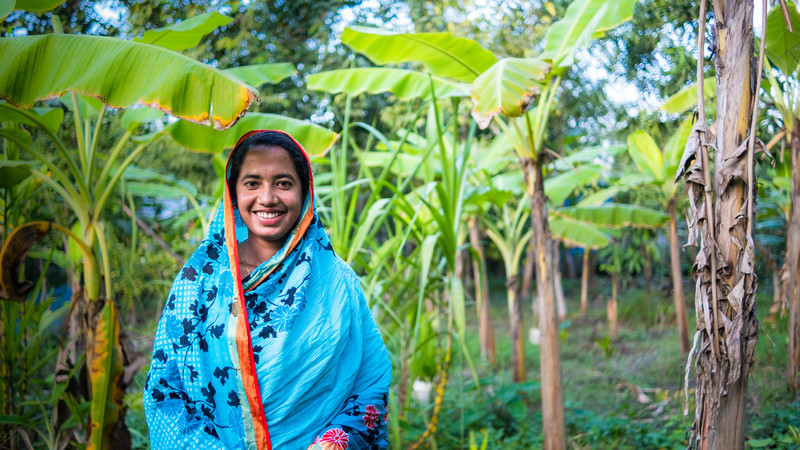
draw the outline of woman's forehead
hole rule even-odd
[[[257,145],[247,150],[242,166],[242,175],[246,172],[260,171],[281,172],[290,172],[292,175],[297,176],[295,165],[289,151],[279,146],[271,145]]]

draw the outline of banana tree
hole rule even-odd
[[[155,118],[147,107],[126,111],[123,117],[125,132],[108,154],[99,149],[99,137],[107,117],[107,107],[125,108],[138,104],[148,105],[179,118],[221,129],[231,127],[244,113],[258,92],[232,75],[159,47],[120,39],[91,36],[54,34],[0,39],[0,52],[8,63],[0,67],[0,96],[8,101],[0,104],[0,116],[17,124],[13,127],[0,129],[0,134],[39,162],[31,165],[31,173],[63,198],[76,218],[75,232],[58,224],[39,225],[37,229],[55,228],[64,231],[82,250],[83,295],[74,299],[75,305],[67,321],[70,338],[59,354],[56,377],[61,390],[73,391],[81,380],[70,375],[84,370],[89,374],[90,410],[86,437],[79,432],[67,437],[96,449],[129,444],[121,403],[125,385],[131,381],[132,373],[124,373],[123,366],[134,356],[124,348],[125,337],[120,333],[110,274],[110,263],[103,212],[125,170],[161,133],[145,136],[134,136],[141,123]],[[62,139],[37,111],[28,109],[38,100],[60,96],[66,92],[70,101],[76,139],[73,146]],[[37,131],[37,135],[48,139],[63,161],[63,166],[56,165],[51,158],[15,132],[21,128]],[[189,26],[182,29],[159,30],[165,33],[155,39],[167,43],[194,38]],[[65,424],[67,406],[81,423],[81,415],[74,403],[62,402],[56,409],[56,425]],[[194,128],[179,121],[167,127],[167,132],[177,139],[185,129],[204,135],[208,127]],[[247,126],[285,127],[286,123],[256,116]],[[211,132],[209,143],[228,142],[237,130]],[[3,285],[8,296],[21,300],[25,297],[11,285]],[[2,280],[11,278],[4,263]],[[55,16],[54,27],[59,30],[59,22]],[[204,25],[207,20],[198,20],[195,25]],[[331,140],[331,132],[321,141]],[[85,326],[80,318],[85,314]]]
[[[538,288],[543,290],[545,309],[542,315],[544,339],[540,348],[542,355],[543,416],[545,433],[545,446],[549,448],[564,448],[566,444],[556,319],[552,303],[552,287],[549,281],[550,255],[546,222],[541,153],[548,119],[562,75],[573,63],[576,50],[588,44],[595,34],[612,28],[632,17],[633,1],[578,0],[570,5],[564,18],[553,25],[547,35],[544,52],[540,58],[506,58],[501,60],[474,41],[453,37],[447,33],[397,34],[376,29],[347,28],[341,41],[378,64],[420,62],[431,75],[471,84],[471,95],[475,104],[472,114],[481,128],[486,127],[501,112],[511,117],[521,116],[522,120],[497,121],[499,127],[511,137],[528,178],[527,188],[530,196],[533,233],[538,249]],[[533,113],[528,108],[538,93],[539,105]]]
[[[612,186],[596,193],[580,202],[584,205],[598,205],[620,192],[647,186],[656,191],[658,200],[669,215],[668,231],[669,235],[672,280],[677,323],[681,352],[685,355],[689,350],[688,326],[687,326],[680,259],[680,250],[677,235],[676,216],[677,200],[677,187],[672,181],[680,160],[681,151],[685,147],[691,128],[691,121],[685,120],[667,141],[663,149],[659,148],[654,139],[646,131],[638,130],[629,135],[627,141],[627,150],[636,170],[624,175],[614,182]]]
[[[784,263],[788,265],[789,285],[785,287],[789,298],[789,346],[787,358],[786,380],[790,389],[796,392],[800,387],[800,261],[800,183],[800,100],[797,95],[800,84],[798,84],[798,64],[800,36],[800,15],[795,4],[789,1],[773,8],[767,16],[765,42],[767,59],[765,61],[767,79],[762,83],[767,103],[779,113],[782,128],[770,142],[768,147],[780,141],[788,144],[791,161],[790,213],[787,219],[787,256]]]
[[[512,345],[512,378],[514,382],[524,382],[526,378],[526,373],[524,347],[524,334],[522,320],[522,307],[519,292],[520,283],[519,276],[520,260],[532,237],[532,232],[527,222],[529,214],[527,200],[524,195],[519,198],[516,207],[512,208],[508,201],[502,201],[502,196],[493,196],[503,202],[496,206],[500,213],[499,217],[484,216],[482,223],[488,236],[500,252],[504,265],[507,279],[506,284],[509,315],[509,329]]]
[[[685,176],[689,200],[689,243],[694,244],[701,237],[694,270],[697,278],[695,297],[698,328],[687,364],[687,374],[693,358],[697,375],[695,420],[690,433],[690,446],[715,449],[735,449],[745,447],[745,401],[750,369],[753,363],[758,326],[755,310],[757,279],[754,268],[755,193],[757,184],[754,167],[754,152],[764,146],[755,137],[758,103],[754,86],[760,85],[765,39],[761,44],[757,66],[754,71],[753,2],[713,1],[715,19],[712,28],[716,50],[716,133],[712,134],[707,124],[702,92],[698,89],[698,122],[693,128],[682,157],[678,177]],[[703,86],[703,54],[705,43],[706,2],[702,1],[699,14],[697,86]],[[709,146],[715,153],[712,183]],[[761,30],[767,28],[765,14]]]
[[[600,206],[580,205],[562,208],[553,211],[551,222],[554,236],[558,237],[570,245],[596,249],[607,248],[612,242],[613,235],[623,228],[630,228],[651,229],[661,227],[668,219],[668,215],[660,211],[636,205],[607,203]],[[620,273],[624,271],[622,246],[617,245],[611,248],[607,255],[612,261],[604,265],[604,269],[612,275],[612,295],[607,307],[610,333],[612,337],[616,337],[617,317],[617,293]]]
[[[347,94],[342,150],[330,158],[332,173],[331,187],[323,197],[330,200],[330,213],[326,215],[332,223],[332,243],[351,260],[360,254],[366,239],[373,239],[393,206],[401,214],[394,217],[408,227],[406,235],[416,235],[422,252],[417,308],[409,337],[401,341],[411,342],[400,361],[401,376],[399,393],[402,406],[407,403],[408,378],[413,379],[413,357],[422,349],[420,331],[424,323],[423,300],[431,293],[426,290],[432,276],[440,288],[438,307],[447,306],[446,319],[439,321],[439,332],[448,335],[442,359],[449,362],[451,336],[456,335],[460,346],[465,350],[465,298],[461,277],[460,254],[467,235],[464,224],[470,192],[467,180],[471,167],[468,163],[474,139],[475,125],[463,138],[458,128],[459,97],[467,96],[468,90],[457,83],[408,70],[380,69],[348,69],[318,73],[308,77],[309,88]],[[366,175],[349,184],[346,173],[349,141],[349,106],[351,96],[366,93],[390,92],[403,100],[423,100],[408,130],[401,130],[399,142],[391,142],[373,128],[363,124],[357,125],[366,130],[391,152],[362,152],[358,155],[361,162],[359,175],[371,167],[382,167],[378,180]],[[447,377],[448,364],[441,364],[436,404],[440,405]],[[358,202],[359,184],[369,183],[370,193],[366,208]],[[436,409],[418,445],[435,433],[438,416]],[[425,133],[418,136],[413,128],[420,113],[425,110],[427,114]],[[439,97],[454,99],[449,119]],[[379,199],[378,195],[385,188],[394,193],[393,199]],[[387,184],[387,176],[392,171],[397,178],[396,185]],[[476,382],[477,376],[468,353],[464,351]],[[421,234],[411,234],[417,225],[423,227]],[[397,253],[401,254],[407,238],[401,241]],[[412,182],[421,183],[421,188],[414,189]],[[407,334],[403,326],[401,335]]]

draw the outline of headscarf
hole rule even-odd
[[[237,243],[247,239],[247,228],[232,203],[227,181],[233,156],[247,138],[264,131],[245,133],[229,155],[223,201],[202,242],[175,279],[157,329],[153,357],[144,392],[145,409],[153,448],[196,448],[299,449],[311,447],[333,450],[387,447],[386,412],[391,368],[383,341],[368,308],[358,277],[335,253],[317,215],[309,159],[302,147],[297,144],[309,166],[309,185],[300,218],[281,249],[242,280]]]

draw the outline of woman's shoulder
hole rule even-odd
[[[223,243],[215,239],[208,238],[203,240],[184,264],[177,276],[178,280],[197,281],[203,278],[219,273],[221,265],[227,262],[227,257]]]

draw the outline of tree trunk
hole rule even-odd
[[[696,237],[698,227],[702,229],[702,238],[694,269],[697,278],[696,303],[698,330],[695,364],[697,376],[695,419],[689,445],[707,449],[743,449],[745,440],[745,403],[749,371],[753,362],[758,329],[755,307],[757,284],[752,233],[754,227],[754,195],[757,184],[748,147],[756,136],[748,136],[754,104],[754,95],[759,69],[754,70],[753,1],[729,0],[714,0],[713,32],[716,38],[717,110],[715,139],[706,129],[705,114],[701,103],[698,125],[690,138],[687,149],[697,148],[700,153],[687,172],[686,177],[690,198],[690,242]],[[706,152],[709,147],[715,151],[713,185],[710,185],[709,160]],[[702,49],[705,43],[699,42],[699,63],[703,62]],[[701,39],[705,29],[703,25],[699,30]],[[698,73],[702,74],[702,66],[698,66]]]
[[[479,336],[481,351],[481,356],[485,361],[489,361],[492,366],[496,366],[496,349],[490,311],[490,295],[488,281],[487,267],[480,229],[477,221],[473,218],[470,225],[470,242],[477,255],[472,259],[473,263],[473,275],[475,283],[475,288],[476,308],[478,312],[479,330]]]
[[[515,274],[508,276],[507,285],[507,293],[509,312],[509,322],[512,346],[511,359],[513,381],[518,383],[526,381],[526,373],[522,316],[522,308],[519,296],[519,277]]]
[[[521,294],[521,298],[525,299],[530,298],[531,294],[532,283],[534,272],[534,262],[535,260],[533,250],[534,244],[532,240],[527,251],[527,256],[525,259],[525,263],[523,267],[523,276]],[[534,317],[538,317],[536,314]]]
[[[681,354],[685,356],[689,351],[690,347],[683,289],[682,274],[676,223],[676,199],[672,198],[667,206],[669,217],[670,264],[673,286],[674,301],[676,312],[676,320]]]
[[[650,308],[651,302],[652,280],[653,279],[652,268],[652,259],[650,246],[645,242],[642,246],[642,250],[645,256],[645,260],[643,266],[643,272],[645,279],[646,303]]]
[[[617,297],[619,284],[619,275],[616,273],[612,273],[612,294],[607,306],[607,317],[609,325],[609,335],[611,339],[615,339],[617,337],[618,333]]]
[[[589,275],[590,265],[589,263],[590,249],[584,247],[583,252],[583,259],[581,281],[581,294],[580,313],[581,317],[585,317],[587,313],[588,305],[588,293]]]
[[[787,229],[787,263],[790,271],[788,295],[789,299],[789,344],[787,358],[787,370],[786,374],[788,387],[794,392],[798,390],[800,382],[799,378],[800,372],[800,119],[795,120],[790,147],[792,168],[791,172],[792,182],[791,207],[789,222]]]
[[[525,173],[531,206],[531,221],[533,236],[537,281],[537,295],[541,304],[539,308],[540,348],[540,360],[544,449],[566,449],[566,440],[564,406],[561,372],[561,366],[556,308],[553,287],[551,240],[547,222],[546,198],[544,191],[541,155],[537,155],[537,160],[522,160],[522,166]]]
[[[773,284],[773,302],[770,307],[768,316],[765,320],[769,322],[774,322],[785,309],[787,303],[785,302],[787,289],[785,285],[789,281],[788,276],[784,277],[783,273],[784,269],[788,270],[788,265],[785,259],[783,267],[779,267],[777,263],[770,255],[770,250],[762,245],[758,239],[754,239],[755,246],[764,261],[769,267],[773,274],[772,280]],[[790,241],[791,232],[787,236],[787,250],[792,244]],[[791,231],[792,227],[791,223],[791,219],[787,219],[787,230]]]
[[[560,250],[560,241],[554,239],[553,244],[553,267],[554,287],[554,291],[556,298],[557,306],[557,310],[559,321],[563,321],[566,320],[567,314],[567,310],[563,288],[561,271]]]

